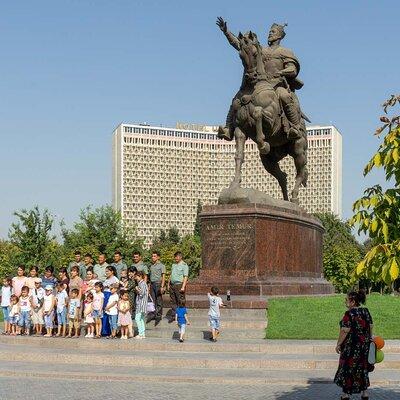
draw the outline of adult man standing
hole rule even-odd
[[[79,267],[79,276],[83,279],[85,279],[86,275],[86,270],[85,265],[82,259],[80,251],[75,251],[74,255],[75,257],[75,261],[70,262],[67,268],[67,271],[69,275],[71,273],[71,269],[74,265],[75,266]]]
[[[115,251],[114,254],[114,261],[111,265],[115,267],[117,274],[117,278],[120,279],[121,277],[121,272],[122,270],[126,270],[127,272],[127,266],[123,261],[122,255],[120,251]]]
[[[150,266],[149,276],[150,284],[150,294],[152,298],[155,305],[155,312],[151,315],[149,315],[148,320],[155,319],[155,325],[158,325],[162,318],[163,302],[162,296],[165,291],[165,281],[166,267],[160,261],[160,253],[157,251],[153,251],[151,257],[152,263]]]
[[[284,25],[274,23],[271,27],[268,36],[268,47],[263,47],[262,56],[268,81],[272,84],[281,102],[285,114],[290,125],[287,131],[288,138],[295,139],[301,136],[300,128],[301,122],[301,115],[300,105],[297,97],[294,91],[302,88],[303,84],[297,77],[300,70],[300,64],[297,58],[291,50],[280,45],[281,40],[285,37]],[[228,140],[233,140],[233,128],[236,110],[240,107],[241,99],[246,92],[248,77],[244,74],[239,92],[235,95],[228,113],[225,127],[219,127],[218,137]],[[229,43],[237,50],[239,50],[240,44],[239,39],[227,29],[227,23],[220,16],[217,20],[217,24],[226,37]]]
[[[135,251],[133,254],[133,263],[131,267],[132,267],[136,268],[137,272],[141,272],[140,271],[144,272],[145,276],[144,280],[147,282],[148,278],[148,273],[149,273],[147,265],[143,262],[141,253],[139,251]]]
[[[108,264],[106,261],[106,255],[103,253],[101,253],[98,258],[98,262],[94,267],[94,272],[97,276],[97,279],[102,282],[104,282],[106,278],[105,271],[108,266]]]
[[[171,302],[171,316],[169,322],[174,322],[176,309],[179,305],[182,300],[186,301],[185,295],[186,291],[186,287],[188,279],[189,268],[187,264],[182,260],[182,253],[179,251],[174,254],[175,263],[172,265],[170,278],[168,284],[168,290],[170,294]]]

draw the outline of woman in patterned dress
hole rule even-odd
[[[369,347],[372,335],[373,321],[368,309],[365,307],[361,307],[361,304],[365,304],[366,298],[365,292],[360,290],[359,292],[350,292],[346,298],[346,305],[348,309],[340,322],[340,332],[336,348],[336,352],[340,354],[339,365],[334,382],[343,389],[342,400],[350,399],[351,394],[361,393],[361,400],[368,400],[367,388],[370,384],[368,374],[368,359]]]

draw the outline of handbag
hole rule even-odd
[[[149,300],[151,301],[148,301],[147,306],[147,312],[150,313],[155,312],[155,305],[153,300],[150,294],[149,296]]]

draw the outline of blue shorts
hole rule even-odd
[[[220,318],[216,318],[216,317],[209,316],[209,322],[212,329],[220,330]]]
[[[67,310],[65,307],[62,312],[58,312],[57,310],[57,321],[58,325],[66,325],[67,323],[66,317],[67,315]]]
[[[4,322],[9,322],[9,318],[10,308],[6,306],[3,306],[1,307],[2,309]]]
[[[44,319],[45,327],[50,329],[53,328],[53,325],[54,311],[51,311],[51,313],[47,315],[44,315]]]
[[[20,313],[20,317],[18,323],[20,327],[25,327],[29,329],[30,327],[31,318],[30,317],[30,311],[21,311]]]
[[[92,310],[92,314],[91,312],[93,318],[96,319],[102,318],[103,312],[102,314],[102,310]]]
[[[19,316],[20,318],[19,314],[17,314],[13,316],[9,316],[9,323],[13,325],[17,325],[19,320]]]
[[[179,329],[179,333],[182,334],[184,334],[186,330],[186,324],[184,323],[182,324],[178,324]]]
[[[116,330],[117,329],[117,325],[118,315],[108,315],[108,320],[110,325],[110,329],[112,330]]]

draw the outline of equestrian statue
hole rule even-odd
[[[280,42],[285,37],[284,25],[273,24],[270,29],[268,37],[268,47],[263,48],[260,44],[256,34],[250,31],[244,34],[240,33],[237,37],[228,31],[226,22],[219,16],[217,24],[231,45],[238,51],[244,68],[244,72],[240,89],[233,99],[227,116],[226,127],[219,126],[218,137],[222,139],[236,141],[235,168],[235,176],[229,188],[240,188],[241,178],[241,168],[244,161],[244,147],[246,139],[250,138],[257,144],[261,160],[265,169],[276,178],[282,190],[284,200],[289,200],[287,185],[287,174],[280,169],[279,162],[289,154],[294,160],[296,171],[296,177],[290,200],[297,204],[300,185],[307,186],[307,134],[305,124],[305,120],[309,122],[308,118],[303,114],[295,91],[300,89],[304,85],[297,77],[300,70],[300,63],[291,50],[280,46]]]

